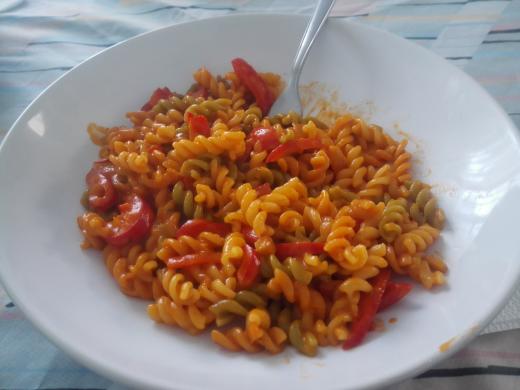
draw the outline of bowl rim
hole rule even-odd
[[[44,321],[19,298],[0,266],[0,282],[8,295],[25,316],[45,337],[80,364],[99,374],[116,382],[133,387],[156,388],[164,388],[157,383],[149,383],[144,377],[112,367],[98,363],[92,356],[61,337],[57,329],[51,324]],[[520,282],[520,262],[513,281],[496,299],[499,303],[482,317],[478,323],[467,331],[455,337],[446,352],[432,352],[429,357],[418,362],[399,372],[381,377],[360,388],[369,389],[392,384],[411,378],[427,370],[434,365],[452,356],[480,334],[481,330],[490,323],[508,302]],[[118,46],[128,44],[146,35],[188,24],[198,24],[211,23],[215,20],[238,19],[253,19],[286,18],[294,20],[308,19],[308,15],[291,14],[282,12],[274,13],[260,13],[249,12],[221,15],[171,24],[138,34],[101,50],[85,59],[61,75],[38,94],[16,119],[0,143],[0,154],[4,150],[16,128],[25,118],[27,112],[50,90],[78,68],[93,59]],[[446,64],[456,76],[474,85],[477,89],[499,113],[510,127],[515,138],[520,142],[520,131],[504,109],[478,82],[462,70],[439,55],[420,45],[396,34],[346,17],[331,17],[334,23],[345,23],[367,32],[381,34],[391,39],[398,40],[404,45],[408,45],[411,49],[421,51],[423,55],[428,56],[430,61]],[[172,389],[185,389],[192,388],[176,384]]]

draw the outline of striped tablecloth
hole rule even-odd
[[[27,105],[54,80],[86,58],[107,47],[137,34],[174,23],[232,13],[249,12],[281,12],[309,14],[314,6],[314,1],[266,0],[191,1],[183,0],[0,0],[0,140]],[[346,17],[390,31],[424,46],[444,57],[470,74],[494,96],[520,129],[520,0],[379,0],[337,0],[333,17]],[[77,364],[43,337],[24,317],[0,286],[0,389],[7,389],[120,389],[125,388],[104,378]],[[465,349],[440,365],[416,378],[391,387],[395,389],[453,389],[465,387],[479,389],[520,389],[520,290],[486,331]]]

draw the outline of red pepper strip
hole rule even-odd
[[[194,84],[192,88],[185,94],[196,98],[199,97],[207,98],[208,96],[208,91],[202,85]]]
[[[266,83],[253,67],[244,60],[240,58],[235,58],[232,62],[233,69],[237,76],[249,91],[254,95],[257,105],[261,109],[263,114],[267,115],[275,100],[275,96],[270,91]]]
[[[237,279],[239,283],[240,287],[245,289],[251,286],[255,281],[259,274],[260,268],[260,260],[254,249],[249,245],[244,245],[244,255],[242,259],[242,262],[237,272]]]
[[[209,264],[214,264],[220,262],[221,257],[221,253],[211,252],[202,252],[180,256],[173,257],[169,258],[167,262],[167,268],[172,269],[186,268],[198,265]]]
[[[280,259],[284,259],[288,257],[295,257],[302,256],[306,253],[317,255],[323,253],[324,244],[315,242],[296,242],[292,243],[282,243],[276,244],[276,254]]]
[[[254,246],[254,245],[259,238],[253,230],[253,229],[248,226],[243,226],[241,231],[247,244]]]
[[[146,201],[139,196],[134,194],[127,199],[127,202],[119,206],[120,214],[115,217],[109,224],[112,233],[106,239],[107,243],[116,246],[123,246],[130,242],[134,242],[140,240],[149,232],[153,222],[153,211]]]
[[[333,299],[334,294],[336,290],[343,281],[339,280],[325,280],[319,282],[318,287],[319,292],[325,297],[329,299]]]
[[[253,131],[250,136],[253,142],[259,141],[261,146],[263,150],[270,151],[279,146],[280,145],[280,141],[276,130],[271,127],[261,127],[263,128],[258,128]]]
[[[301,138],[294,140],[290,140],[280,145],[270,152],[266,159],[267,163],[273,162],[288,155],[296,154],[297,153],[301,153],[307,150],[317,149],[321,148],[322,144],[320,140],[315,138]]]
[[[408,283],[400,283],[389,281],[387,285],[379,307],[379,311],[382,311],[398,302],[408,294],[412,290],[412,285]]]
[[[86,176],[86,181],[88,188],[88,200],[90,208],[102,212],[107,211],[115,205],[117,201],[117,194],[112,181],[115,174],[115,167],[110,163],[108,159],[103,159],[94,162],[92,167]]]
[[[102,212],[108,211],[116,204],[117,200],[117,193],[111,181],[104,176],[101,175],[97,177],[97,180],[94,184],[90,183],[88,190],[88,196],[89,208],[95,210]]]
[[[190,139],[194,138],[198,135],[202,135],[206,137],[210,137],[210,127],[207,118],[203,115],[195,115],[191,113],[187,113],[187,119],[189,131],[189,135]]]
[[[100,159],[95,161],[94,161],[93,165],[90,171],[87,173],[86,178],[87,183],[94,178],[99,175],[105,176],[111,180],[116,173],[116,169],[114,165],[107,159]]]
[[[269,183],[263,183],[263,184],[256,187],[255,189],[257,193],[258,196],[266,195],[272,191],[271,187]]]
[[[367,294],[363,294],[359,302],[358,309],[359,307],[358,315],[352,325],[350,335],[343,345],[343,349],[347,350],[357,346],[361,343],[371,327],[379,307],[388,282],[391,274],[390,270],[384,269],[375,277],[372,284],[373,288],[371,292]]]
[[[245,142],[245,151],[237,160],[239,163],[248,161],[250,158],[251,151],[253,150],[253,143],[254,143],[252,139],[248,137]]]
[[[223,223],[213,222],[208,220],[202,219],[193,219],[187,221],[179,228],[175,234],[175,238],[179,238],[181,236],[186,236],[197,237],[200,233],[205,232],[209,232],[217,234],[224,236],[230,233],[231,229],[230,225]]]
[[[159,101],[163,99],[167,99],[173,96],[173,92],[170,91],[168,87],[164,87],[162,88],[157,88],[153,93],[147,103],[144,104],[141,109],[143,111],[150,111]]]
[[[182,182],[183,186],[185,190],[193,190],[194,188],[194,179],[193,179],[190,177],[185,176],[181,176],[180,178],[179,176],[179,181]]]

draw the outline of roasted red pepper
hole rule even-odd
[[[244,245],[244,255],[242,259],[242,262],[237,272],[237,279],[239,284],[241,288],[245,289],[251,286],[255,281],[259,274],[260,268],[260,260],[254,249],[249,245]]]
[[[117,201],[117,193],[114,187],[112,180],[116,172],[115,166],[110,163],[108,159],[103,159],[94,162],[91,169],[86,176],[86,181],[88,188],[88,197],[89,207],[94,210],[102,212],[107,211],[115,205]]]
[[[259,238],[253,230],[253,229],[248,226],[243,226],[242,229],[242,233],[247,244],[254,246],[254,245]]]
[[[290,140],[278,146],[270,152],[266,159],[267,163],[275,161],[286,156],[303,152],[309,150],[317,149],[321,148],[322,144],[320,140],[315,138],[301,138],[294,140]]]
[[[194,188],[194,179],[190,177],[185,176],[181,176],[180,178],[179,176],[179,180],[182,184],[185,190],[193,190]]]
[[[280,259],[284,259],[287,257],[295,257],[302,256],[307,253],[314,255],[318,255],[323,253],[324,244],[315,242],[294,242],[292,243],[280,243],[276,244],[276,254]]]
[[[344,281],[338,280],[324,280],[319,282],[318,287],[319,292],[325,297],[329,299],[333,299],[334,295],[334,293],[342,282]]]
[[[275,100],[275,96],[270,91],[266,83],[253,67],[244,60],[240,58],[237,58],[231,61],[235,73],[240,80],[250,92],[254,95],[257,105],[261,109],[263,114],[267,115]]]
[[[272,191],[271,187],[269,183],[263,183],[255,188],[256,191],[258,196],[266,195]]]
[[[202,252],[169,258],[167,262],[167,267],[170,269],[175,269],[186,268],[198,265],[213,264],[220,262],[221,257],[221,253],[211,252]]]
[[[209,123],[207,119],[204,115],[196,115],[191,113],[186,113],[189,131],[189,138],[192,139],[198,135],[202,135],[206,137],[210,137],[210,128]]]
[[[259,141],[263,150],[270,151],[280,145],[280,141],[277,133],[275,129],[271,127],[263,127],[253,130],[250,136],[253,142]]]
[[[102,158],[97,160],[93,162],[93,165],[91,170],[87,175],[87,181],[88,179],[88,175],[92,172],[95,174],[101,174],[106,175],[106,176],[111,178],[116,172],[115,166],[111,163],[109,159],[105,158]]]
[[[143,111],[150,111],[159,101],[163,99],[167,99],[174,95],[173,92],[170,91],[168,87],[164,87],[162,88],[157,88],[153,93],[147,103],[144,104],[141,109]]]
[[[359,345],[363,340],[373,323],[376,314],[380,306],[381,302],[383,296],[391,274],[390,270],[385,269],[372,279],[372,292],[362,294],[358,306],[358,314],[352,325],[350,335],[343,345],[343,349],[350,349]]]
[[[89,207],[94,210],[102,212],[108,211],[110,209],[116,204],[117,200],[117,193],[111,181],[106,177],[101,175],[97,177],[97,178],[95,183],[90,183],[88,189],[88,197]]]
[[[122,246],[128,243],[137,241],[144,237],[150,231],[153,221],[153,211],[146,201],[139,196],[134,194],[129,196],[124,204],[119,205],[120,214],[114,217],[112,221],[108,225],[111,230],[111,234],[106,239],[107,243],[116,246]]]
[[[231,228],[229,224],[215,222],[203,219],[193,219],[187,221],[179,228],[175,234],[176,239],[177,238],[184,235],[186,236],[197,237],[200,233],[205,232],[209,232],[217,234],[224,236],[231,232]]]
[[[387,308],[393,305],[399,301],[407,295],[412,289],[412,285],[409,283],[400,283],[389,281],[387,285],[379,307],[379,311],[385,310]]]
[[[237,160],[238,163],[242,163],[248,161],[250,158],[251,153],[253,149],[253,140],[249,137],[248,137],[245,142],[245,149],[244,154],[241,155]]]

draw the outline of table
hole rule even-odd
[[[238,12],[275,12],[305,14],[312,12],[314,1],[262,0],[193,1],[179,0],[123,0],[117,1],[91,0],[66,1],[2,0],[0,6],[0,140],[27,105],[54,80],[86,58],[120,41],[147,31],[174,23]],[[360,0],[337,1],[332,17],[347,17],[400,35],[435,52],[466,71],[494,96],[520,129],[520,0],[384,0],[378,1]],[[43,337],[24,317],[0,286],[0,389],[61,389],[66,388],[125,389],[77,364]],[[460,387],[514,389],[520,387],[520,289],[505,309],[481,335],[465,349],[433,369],[414,379],[392,386],[391,389],[455,389]]]

